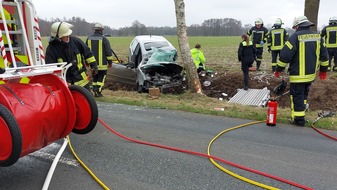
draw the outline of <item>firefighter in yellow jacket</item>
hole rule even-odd
[[[72,32],[71,27],[73,26],[66,22],[57,22],[51,25],[51,37],[46,52],[45,60],[47,64],[50,63],[60,63],[64,62],[71,63],[75,63],[68,69],[66,77],[66,81],[71,84],[81,86],[85,88],[90,91],[89,79],[86,73],[87,69],[84,62],[83,57],[85,60],[85,62],[89,64],[92,71],[93,75],[95,75],[97,68],[97,64],[94,56],[90,49],[85,44],[82,40],[74,36],[71,36]]]
[[[201,45],[196,43],[195,48],[194,48],[190,50],[193,61],[197,69],[197,71],[198,73],[202,71],[205,71],[206,70],[205,63],[206,60],[204,55],[201,49]]]
[[[103,37],[103,31],[104,29],[102,24],[100,23],[96,23],[93,28],[94,32],[94,34],[90,36],[86,39],[86,43],[91,50],[93,52],[97,62],[98,67],[98,71],[96,75],[93,76],[93,79],[92,84],[95,97],[101,97],[103,96],[101,92],[103,88],[107,73],[107,69],[112,66],[112,50],[110,46],[110,44],[108,40],[104,35]]]
[[[289,36],[287,30],[281,27],[283,23],[281,19],[279,18],[277,18],[272,28],[269,32],[267,40],[268,46],[268,52],[271,53],[272,57],[272,63],[271,61],[272,68],[272,72],[275,72],[275,70],[277,63],[277,59],[283,46],[287,40]]]
[[[264,24],[262,19],[261,18],[257,18],[255,21],[255,26],[251,27],[247,33],[247,35],[249,35],[250,36],[253,43],[256,48],[256,70],[260,70],[261,63],[263,58],[263,47],[266,42],[267,42],[268,30],[267,28],[263,26]],[[251,70],[255,70],[252,66],[250,69]]]
[[[327,50],[323,40],[317,32],[311,30],[310,27],[315,25],[308,20],[306,16],[299,16],[294,19],[293,28],[296,30],[294,34],[290,36],[281,51],[279,60],[278,61],[275,73],[275,77],[279,77],[281,73],[289,63],[288,73],[289,72],[290,89],[291,109],[291,123],[292,123],[298,126],[305,126],[306,121],[305,118],[305,112],[309,90],[311,83],[315,80],[318,69],[319,69],[319,77],[323,80],[327,77],[328,57]]]
[[[323,28],[321,32],[321,36],[325,39],[325,43],[328,51],[329,57],[329,66],[328,70],[330,71],[331,70],[331,66],[332,58],[334,61],[334,65],[332,68],[333,71],[337,72],[337,17],[331,17],[329,20],[329,25]]]

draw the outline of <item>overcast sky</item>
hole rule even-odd
[[[38,16],[43,19],[60,18],[80,17],[91,23],[98,22],[116,29],[126,26],[131,26],[132,22],[137,20],[146,26],[169,26],[171,27],[176,26],[176,22],[174,0],[82,0],[33,0]],[[233,18],[241,21],[243,25],[248,24],[254,24],[255,18],[262,18],[265,25],[273,24],[276,18],[281,18],[287,27],[291,27],[294,17],[299,16],[304,14],[304,0],[205,0],[185,0],[186,23],[189,27],[192,24],[201,24],[205,20],[213,18]],[[337,16],[336,8],[337,4],[337,0],[321,0],[318,21],[318,26],[327,25],[330,17]]]

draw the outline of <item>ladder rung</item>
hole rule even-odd
[[[8,33],[11,34],[22,34],[22,30],[18,30],[14,31],[9,30]]]
[[[21,51],[21,47],[12,47],[12,50],[15,51]],[[8,48],[5,48],[5,51],[10,51],[10,48],[6,47]]]
[[[16,24],[19,23],[15,20],[6,20],[7,25],[8,23],[12,24]],[[4,21],[2,20],[0,20],[0,23],[4,23]]]

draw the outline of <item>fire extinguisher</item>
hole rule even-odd
[[[269,126],[274,126],[276,125],[277,117],[277,109],[278,103],[276,99],[275,98],[271,98],[271,100],[270,98],[267,105],[268,107],[267,113],[267,117],[266,124]]]

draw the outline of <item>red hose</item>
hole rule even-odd
[[[337,141],[337,138],[329,135],[321,131],[314,127],[316,126],[312,125],[311,127],[316,131],[324,136],[325,136],[333,140]]]
[[[268,174],[267,173],[252,169],[226,160],[213,156],[198,152],[176,148],[158,144],[151,143],[143,141],[133,139],[125,136],[112,129],[99,118],[98,117],[98,121],[110,131],[120,137],[126,140],[140,144],[142,144],[156,147],[175,151],[185,153],[196,155],[203,157],[211,158],[213,159],[232,166],[241,169],[263,176],[280,181],[299,188],[307,190],[313,190],[313,188],[308,187],[279,177]]]

